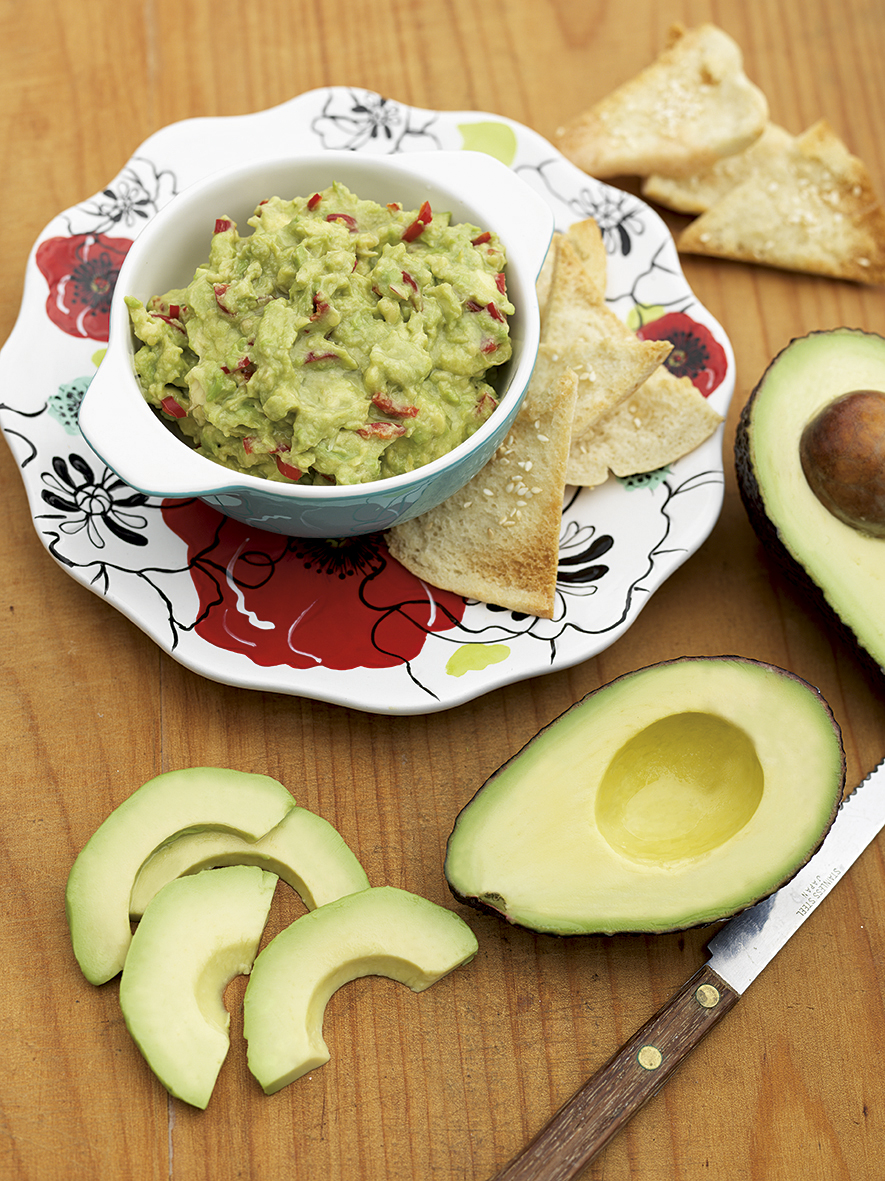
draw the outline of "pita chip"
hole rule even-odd
[[[731,190],[685,228],[676,242],[680,252],[707,255],[870,284],[885,283],[885,211],[876,196],[866,167],[861,160],[851,154],[826,121],[822,119],[795,140],[791,149],[770,162],[767,168]]]
[[[688,377],[677,377],[663,365],[627,400],[597,423],[583,436],[572,438],[566,475],[567,483],[581,486],[594,487],[604,482],[610,474],[623,477],[654,471],[674,462],[702,443],[717,429],[722,419]]]
[[[602,304],[605,300],[608,262],[606,248],[598,225],[594,219],[586,218],[570,225],[567,230],[565,236],[574,249],[575,253],[582,263],[592,285],[595,299]]]
[[[526,397],[509,434],[490,462],[461,490],[427,513],[390,529],[386,536],[389,553],[411,572],[433,586],[512,610],[551,619],[554,611],[565,475],[578,377],[552,358],[542,346]]]
[[[641,187],[642,197],[679,213],[698,214],[706,211],[728,192],[744,181],[765,172],[777,158],[792,147],[794,137],[778,124],[768,123],[762,135],[747,148],[738,153],[724,157],[708,168],[689,176],[678,178],[655,174],[646,178]]]
[[[595,304],[604,304],[607,278],[607,254],[601,233],[595,220],[588,218],[572,224],[565,232],[565,236],[584,265],[581,288],[584,298]],[[536,287],[541,315],[543,321],[550,296],[561,234],[555,232],[536,283]]]
[[[555,255],[555,244],[556,234],[543,263],[536,282],[536,290],[538,298],[539,308],[541,318],[542,330],[546,305],[549,298]]]
[[[743,68],[743,56],[737,43],[721,29],[709,22],[689,31],[679,24],[672,27],[667,47],[654,62],[555,133],[553,141],[563,154],[580,168],[599,179],[624,175],[647,176],[656,173],[673,176],[689,175],[713,164],[716,160],[743,150],[761,135],[768,120],[768,104],[763,92],[748,79]]]
[[[574,416],[574,432],[580,436],[598,419],[612,410],[639,387],[672,351],[672,345],[665,341],[643,341],[630,331],[604,301],[605,278],[599,274],[599,252],[593,244],[593,234],[599,242],[604,266],[605,254],[598,229],[592,222],[574,233],[555,235],[553,243],[554,258],[549,288],[543,311],[541,340],[552,360],[575,372],[578,378],[578,391]],[[596,264],[587,265],[591,254]]]

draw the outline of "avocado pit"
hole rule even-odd
[[[845,394],[828,403],[806,425],[800,439],[800,460],[806,480],[820,503],[836,518],[862,533],[885,538],[885,393],[877,390],[857,390]]]

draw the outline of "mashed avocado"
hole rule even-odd
[[[355,484],[408,472],[444,454],[470,436],[493,412],[497,397],[485,378],[488,370],[511,356],[507,318],[514,310],[505,293],[505,253],[496,235],[431,209],[427,203],[415,212],[362,200],[338,183],[308,198],[264,200],[248,220],[253,232],[241,238],[235,223],[225,216],[217,220],[207,263],[200,266],[188,286],[142,302],[127,297],[133,330],[141,342],[134,363],[146,400],[181,431],[201,454],[231,469],[279,481]]]

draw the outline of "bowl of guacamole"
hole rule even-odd
[[[182,191],[142,229],[121,269],[112,304],[109,349],[82,403],[80,422],[84,435],[108,466],[138,491],[166,498],[201,497],[238,520],[293,536],[339,537],[382,530],[425,511],[458,490],[494,453],[516,415],[534,364],[540,330],[535,282],[553,231],[548,204],[509,169],[485,154],[466,151],[379,157],[331,151],[314,156],[260,162],[219,173]]]

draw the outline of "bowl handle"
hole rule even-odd
[[[169,431],[158,431],[151,419],[155,413],[146,401],[128,402],[130,421],[122,421],[117,392],[123,383],[132,380],[132,360],[127,348],[113,346],[113,334],[109,347],[83,398],[79,412],[79,427],[86,441],[104,463],[128,484],[137,490],[152,496],[165,496],[168,488],[176,488],[176,496],[200,496],[212,483],[193,460],[200,460]],[[143,463],[140,441],[150,439],[151,453],[147,463]],[[112,464],[108,458],[109,454],[116,457]]]

